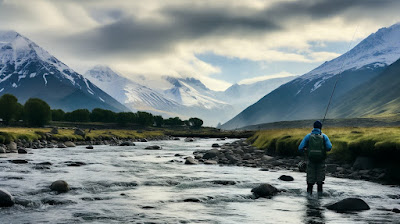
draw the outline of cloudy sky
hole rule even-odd
[[[200,78],[209,88],[222,91],[234,83],[249,83],[270,78],[304,74],[324,62],[338,56],[381,27],[389,26],[400,21],[400,1],[396,0],[251,0],[144,0],[111,0],[0,0],[0,29],[10,29],[21,33],[35,42],[77,71],[83,73],[89,68],[97,64],[104,64],[133,79],[144,77],[148,79],[158,79],[163,75]]]

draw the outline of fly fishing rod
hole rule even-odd
[[[332,100],[335,90],[337,86],[337,84],[343,71],[344,64],[347,60],[348,54],[347,56],[342,62],[341,66],[339,70],[340,71],[336,78],[332,92],[330,96],[330,98],[327,106],[326,109],[323,119],[322,123],[324,123],[326,119],[327,114]],[[349,44],[347,51],[347,52],[349,51],[354,39],[356,33],[358,29],[358,26],[357,26],[354,33],[350,43]]]

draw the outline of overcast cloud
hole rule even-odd
[[[309,0],[305,1],[287,0],[278,1],[262,0],[217,0],[192,1],[180,0],[166,1],[162,0],[136,1],[115,0],[111,1],[103,0],[33,0],[29,1],[19,0],[0,0],[0,29],[12,29],[23,34],[81,73],[95,64],[105,64],[132,78],[140,75],[152,80],[165,75],[197,77],[211,88],[220,90],[228,87],[232,81],[227,78],[217,78],[222,69],[215,63],[206,63],[195,56],[201,54],[214,54],[222,57],[264,62],[287,62],[287,67],[292,62],[301,62],[306,65],[312,63],[321,63],[336,57],[348,49],[334,50],[329,44],[340,42],[349,43],[355,33],[355,40],[360,40],[381,27],[388,26],[400,21],[400,0]],[[280,71],[266,74],[258,78],[250,75],[244,79],[247,84],[249,80],[259,80],[280,74],[285,75],[295,73],[299,74],[304,71],[288,73],[283,64]]]

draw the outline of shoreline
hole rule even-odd
[[[199,150],[193,152],[194,158],[194,163],[199,163],[209,165],[232,166],[238,166],[258,168],[260,171],[279,170],[289,170],[297,172],[305,172],[305,169],[301,170],[300,171],[299,164],[305,161],[305,157],[297,156],[290,157],[274,156],[267,156],[265,150],[260,150],[246,142],[246,140],[242,139],[231,143],[226,143],[222,145],[217,144],[213,144],[213,148],[209,150]],[[390,177],[390,168],[376,167],[366,167],[365,164],[369,161],[361,161],[365,158],[361,157],[352,164],[335,161],[329,157],[326,160],[326,176],[327,176],[357,180],[363,180],[386,185],[400,185],[396,180]]]

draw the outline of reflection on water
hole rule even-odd
[[[305,182],[305,174],[281,170],[273,172],[260,171],[256,168],[251,168],[210,165],[184,165],[184,158],[193,154],[193,150],[210,149],[217,139],[204,139],[194,142],[174,141],[165,141],[138,143],[134,146],[123,147],[97,146],[92,150],[81,147],[62,149],[43,149],[31,150],[32,154],[6,154],[0,156],[0,187],[9,191],[15,196],[17,204],[10,208],[0,208],[0,223],[161,223],[392,223],[398,221],[398,214],[386,211],[398,206],[399,200],[388,195],[399,195],[399,188],[360,181],[332,178],[328,177],[324,184],[325,192],[323,198],[307,198]],[[354,214],[340,214],[325,209],[324,205],[337,201],[346,197],[360,197],[370,205],[371,210]],[[270,199],[252,199],[250,190],[261,183],[269,183],[284,191]],[[49,191],[49,184],[58,179],[66,180],[73,189],[65,194],[56,194]],[[294,182],[285,182],[277,179],[282,174],[294,176]],[[10,159],[29,159],[29,164],[11,164]],[[163,150],[149,151],[143,148],[156,144],[162,146]],[[35,164],[47,162],[53,164],[43,169]],[[72,163],[79,162],[80,166],[67,166]],[[222,185],[225,180],[235,184]]]
[[[321,206],[321,204],[319,198],[314,196],[307,196],[307,201],[305,205],[305,210],[304,223],[311,224],[318,224],[325,223],[324,210]]]

